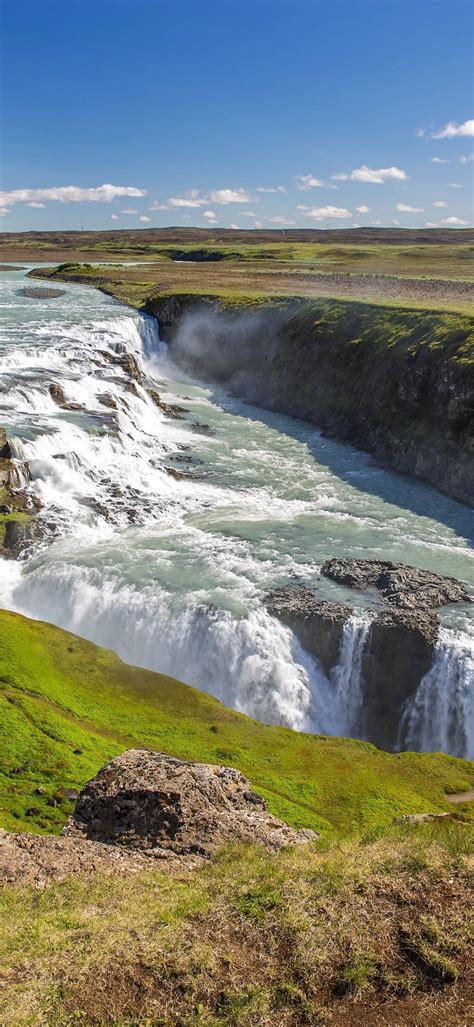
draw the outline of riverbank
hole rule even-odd
[[[62,881],[47,882],[40,888],[17,885],[6,889],[1,898],[3,918],[1,1015],[4,1023],[25,1027],[34,1023],[132,1025],[243,1027],[262,1024],[278,1027],[397,1027],[404,1023],[419,1027],[458,1027],[469,1022],[472,952],[469,929],[471,840],[469,824],[443,820],[424,823],[397,824],[383,832],[328,845],[326,841],[273,854],[255,845],[225,847],[212,862],[192,872],[161,865],[125,873],[116,858],[115,873],[77,871]]]

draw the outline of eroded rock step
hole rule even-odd
[[[321,573],[341,585],[362,592],[374,592],[384,604],[380,613],[375,613],[367,632],[361,659],[362,719],[360,725],[361,735],[381,748],[392,750],[396,748],[403,711],[407,701],[415,695],[422,680],[432,666],[439,627],[436,611],[439,607],[451,603],[472,601],[462,582],[420,569],[386,561],[347,559],[330,559],[321,567]],[[343,641],[344,626],[353,611],[350,606],[320,599],[314,590],[290,586],[275,590],[268,595],[266,605],[270,612],[291,628],[304,648],[319,660],[327,677],[331,678],[337,665]]]

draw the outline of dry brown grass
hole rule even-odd
[[[252,847],[224,849],[214,863],[191,874],[149,872],[131,877],[77,877],[40,889],[9,889],[4,895],[3,995],[0,1001],[0,1022],[16,1027],[44,1024],[59,1027],[79,1023],[96,1027],[293,1027],[316,1024],[425,1027],[442,1019],[445,1025],[469,1023],[469,825],[452,823],[396,827],[374,841],[304,847],[273,856]]]

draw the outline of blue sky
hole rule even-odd
[[[472,180],[474,140],[471,39],[473,7],[467,0],[173,0],[2,0],[2,148],[0,209],[2,230],[148,227],[171,225],[262,227],[346,227],[376,224],[410,226],[472,224]]]

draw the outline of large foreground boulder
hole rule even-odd
[[[220,845],[233,841],[257,842],[272,850],[308,840],[316,836],[309,830],[297,831],[277,819],[268,812],[264,799],[252,791],[251,784],[238,770],[228,767],[188,762],[148,750],[130,750],[110,761],[86,786],[78,798],[74,812],[63,830],[63,834],[138,850],[167,850],[179,855],[196,855],[210,857]]]

